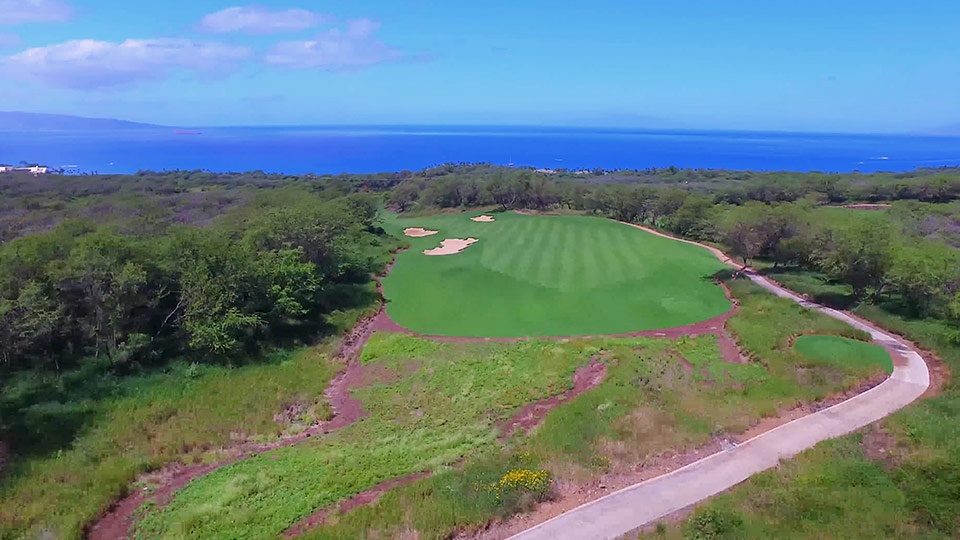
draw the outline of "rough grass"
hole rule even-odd
[[[494,223],[474,223],[469,218],[475,214],[453,214],[406,219],[388,214],[384,227],[401,237],[403,228],[416,226],[441,231],[435,236],[409,240],[411,248],[398,256],[396,265],[383,283],[389,314],[398,324],[422,334],[485,337],[563,336],[623,333],[686,325],[727,312],[729,303],[710,277],[724,266],[704,249],[653,235],[606,219],[578,216],[533,216],[498,212]],[[444,238],[472,238],[481,240],[458,255],[426,257],[422,250],[436,247]]]
[[[509,344],[438,344],[406,336],[376,335],[364,353],[365,364],[402,372],[414,359],[421,369],[401,380],[356,391],[370,417],[323,440],[263,455],[196,481],[177,496],[171,506],[148,517],[139,530],[144,537],[273,537],[312,511],[393,477],[431,468],[436,475],[388,492],[374,505],[333,516],[326,525],[307,534],[306,538],[446,538],[456,531],[481,527],[492,519],[526,509],[524,504],[493,499],[483,488],[520,462],[531,468],[544,467],[566,479],[617,470],[664,451],[699,444],[722,432],[737,432],[762,416],[803,399],[816,399],[855,383],[882,367],[812,361],[790,351],[789,338],[802,331],[835,332],[862,338],[861,334],[822,315],[795,309],[792,303],[767,295],[751,284],[735,282],[732,289],[743,302],[743,325],[762,320],[767,329],[750,335],[748,351],[758,350],[757,361],[742,366],[723,363],[715,339],[709,336],[672,341],[659,339],[607,339]],[[554,410],[539,428],[504,447],[496,444],[494,423],[528,402],[569,389],[573,370],[595,356],[608,364],[608,376],[602,384]],[[683,368],[678,354],[695,366],[693,373]],[[822,378],[810,377],[809,372],[823,369]],[[806,386],[797,386],[798,377],[809,381]],[[463,459],[462,467],[449,467]]]
[[[311,512],[386,480],[426,470],[436,470],[495,446],[495,423],[527,403],[566,391],[572,384],[573,371],[590,360],[589,351],[574,343],[529,342],[510,345],[489,344],[429,345],[434,353],[414,358],[420,368],[394,382],[369,386],[355,391],[369,417],[320,439],[263,454],[217,471],[186,486],[166,509],[150,513],[137,528],[139,537],[208,538],[272,538]],[[409,336],[373,335],[370,347],[384,355],[380,358],[365,357],[367,362],[402,374],[412,359],[406,351],[423,349],[423,341]]]
[[[697,510],[679,526],[672,526],[644,537],[655,538],[783,538],[796,539],[821,538],[907,538],[926,537],[909,523],[910,504],[881,466],[864,458],[858,435],[822,443],[799,458],[785,462],[780,467],[753,477],[741,487],[735,488],[735,495],[721,495]]]
[[[832,281],[825,274],[797,268],[774,268],[767,266],[762,272],[789,289],[805,293],[816,302],[839,309],[851,309],[856,303],[856,299],[853,294],[853,289],[848,285]],[[759,268],[763,268],[764,264],[762,262],[755,265]]]
[[[122,494],[139,473],[155,469],[170,461],[202,459],[205,453],[240,436],[255,436],[267,440],[294,426],[277,423],[272,417],[287,405],[302,402],[306,414],[322,417],[330,415],[328,407],[322,398],[323,391],[339,368],[316,349],[305,349],[298,352],[278,354],[262,364],[236,368],[193,365],[175,367],[165,373],[119,381],[113,397],[87,403],[88,424],[67,447],[54,453],[18,459],[9,464],[0,488],[0,538],[52,536],[59,538],[78,538],[85,525]]]
[[[878,429],[876,424],[844,438],[825,442],[770,471],[754,477],[729,492],[702,505],[695,514],[678,526],[667,526],[665,532],[650,537],[709,537],[721,527],[723,533],[711,537],[724,538],[775,537],[784,538],[960,538],[960,393],[955,382],[950,382],[935,396],[913,404],[879,423],[887,437],[880,452],[869,443],[868,436]],[[953,373],[960,371],[960,341],[955,327],[943,321],[906,319],[875,306],[861,306],[858,314],[907,337],[926,349],[934,351]]]
[[[704,441],[719,432],[740,430],[755,419],[801,400],[815,399],[851,385],[872,371],[869,367],[812,360],[792,351],[787,342],[796,333],[810,332],[863,337],[846,326],[773,297],[744,281],[730,284],[744,308],[731,322],[753,364],[724,364],[712,338],[607,340],[505,344],[439,344],[406,336],[377,335],[363,352],[363,364],[398,373],[355,393],[370,416],[332,435],[241,462],[190,483],[167,508],[149,510],[136,531],[141,538],[271,538],[310,513],[388,479],[429,469],[438,474],[386,494],[377,506],[357,509],[313,533],[322,537],[361,538],[368,529],[389,537],[417,531],[421,538],[443,538],[455,529],[475,527],[529,507],[529,500],[500,500],[481,489],[516,466],[545,467],[567,477],[612,470],[648,455]],[[71,446],[59,453],[14,463],[0,490],[3,537],[39,536],[44,530],[62,538],[79,537],[82,525],[106,507],[139,473],[175,459],[202,459],[207,451],[241,432],[272,438],[281,428],[271,418],[288,403],[306,400],[318,417],[328,413],[316,402],[336,368],[315,352],[306,351],[265,364],[239,368],[197,367],[129,382],[123,393],[95,404],[95,417]],[[573,371],[593,357],[603,358],[610,370],[603,384],[554,411],[537,431],[502,448],[496,441],[495,421],[508,417],[523,405],[570,389]],[[678,354],[694,365],[694,372],[683,370]]]
[[[873,366],[882,365],[888,373],[893,373],[893,362],[889,353],[880,346],[835,336],[826,336],[808,335],[799,337],[795,341],[794,346],[797,351],[806,356],[821,361],[835,361],[840,358],[851,364],[857,364]]]

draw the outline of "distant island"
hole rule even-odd
[[[92,118],[65,115],[11,111],[0,111],[0,131],[77,131],[110,130],[159,129],[172,129],[165,126],[114,119]]]

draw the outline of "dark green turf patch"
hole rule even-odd
[[[836,336],[820,335],[809,335],[797,338],[794,344],[795,349],[802,354],[812,359],[828,361],[835,363],[840,359],[845,363],[853,365],[871,365],[882,366],[887,373],[893,373],[893,365],[891,355],[880,346]]]

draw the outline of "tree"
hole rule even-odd
[[[669,228],[676,233],[691,238],[701,240],[707,240],[712,238],[714,234],[714,224],[713,220],[715,209],[712,199],[699,195],[691,195],[686,197],[681,205],[669,220]]]
[[[721,240],[729,249],[732,255],[740,258],[744,265],[749,265],[751,261],[762,253],[766,240],[763,228],[765,220],[766,209],[757,204],[750,204],[745,206],[728,208],[721,217],[718,224],[718,230]]]
[[[877,223],[856,221],[830,232],[820,264],[823,270],[832,277],[851,286],[856,299],[861,300],[871,293],[874,300],[878,299],[886,286],[888,275],[892,262],[892,250],[891,245],[894,239],[891,227],[885,223]]]
[[[416,203],[420,196],[420,191],[418,186],[412,182],[404,182],[393,189],[387,203],[394,207],[401,213],[407,210]]]
[[[960,292],[960,252],[953,248],[942,243],[929,241],[916,241],[906,245],[895,246],[890,269],[890,283],[899,293],[905,305],[917,316],[924,317],[933,316],[948,317],[952,316],[950,304],[955,300]]]

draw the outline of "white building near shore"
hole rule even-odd
[[[16,167],[8,165],[0,165],[0,173],[11,172],[27,172],[36,176],[48,173],[49,168],[45,166],[37,165],[26,167]]]

